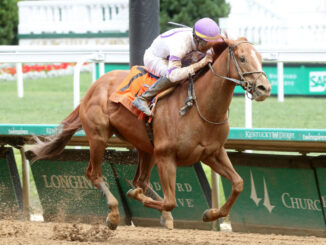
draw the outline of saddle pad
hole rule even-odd
[[[143,93],[148,90],[148,88],[159,78],[154,76],[147,72],[143,66],[133,66],[130,71],[129,75],[126,78],[120,85],[116,91],[111,95],[109,99],[113,102],[120,103],[125,106],[125,107],[139,118],[141,119],[145,118],[144,114],[134,107],[133,107],[132,103],[135,98]]]

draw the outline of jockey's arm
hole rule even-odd
[[[167,77],[171,82],[175,82],[183,80],[187,78],[189,74],[195,75],[193,74],[206,65],[210,62],[212,62],[212,58],[211,54],[207,53],[206,52],[206,56],[198,62],[186,67],[181,67],[181,59],[175,59],[169,60]]]

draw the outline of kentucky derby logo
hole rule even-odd
[[[321,71],[317,72],[310,72],[309,75],[309,91],[312,92],[322,92],[326,91],[326,71]]]
[[[251,188],[251,192],[250,197],[256,205],[258,207],[260,202],[262,199],[263,198],[259,198],[257,195],[255,184],[253,178],[252,172],[250,171]],[[264,188],[264,200],[263,204],[267,209],[269,212],[270,213],[271,213],[275,206],[271,205],[269,197],[268,190],[266,183],[265,178],[263,178]]]

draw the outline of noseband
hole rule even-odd
[[[255,85],[257,81],[262,75],[266,75],[264,71],[256,71],[242,72],[235,56],[234,51],[237,46],[244,43],[248,43],[251,44],[250,42],[246,41],[242,41],[235,44],[231,47],[228,47],[228,51],[227,72],[227,76],[223,76],[216,73],[211,64],[211,63],[208,64],[211,71],[214,75],[224,79],[232,82],[240,86],[247,92],[253,95],[253,94],[255,90]],[[240,78],[240,80],[232,78],[229,77],[230,67],[231,58],[229,57],[232,57],[233,62],[236,68],[238,74]],[[252,74],[259,74],[256,78],[255,80],[251,81],[245,79],[246,74],[247,75],[251,75]],[[254,100],[254,97],[250,98]]]

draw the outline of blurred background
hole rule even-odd
[[[210,17],[218,22],[221,28],[232,37],[245,36],[252,42],[267,48],[291,48],[296,47],[300,48],[310,47],[314,48],[323,47],[326,36],[326,2],[322,0],[303,1],[279,0],[217,0],[213,1],[187,0],[174,1],[170,0],[160,0],[160,33],[170,28],[167,22],[171,21],[191,26],[196,20],[205,16]],[[72,0],[68,1],[52,0],[27,1],[3,0],[0,4],[0,27],[0,44],[5,45],[11,44],[28,45],[71,45],[94,44],[98,45],[119,44],[128,44],[129,20],[129,0],[116,1],[112,0]]]

